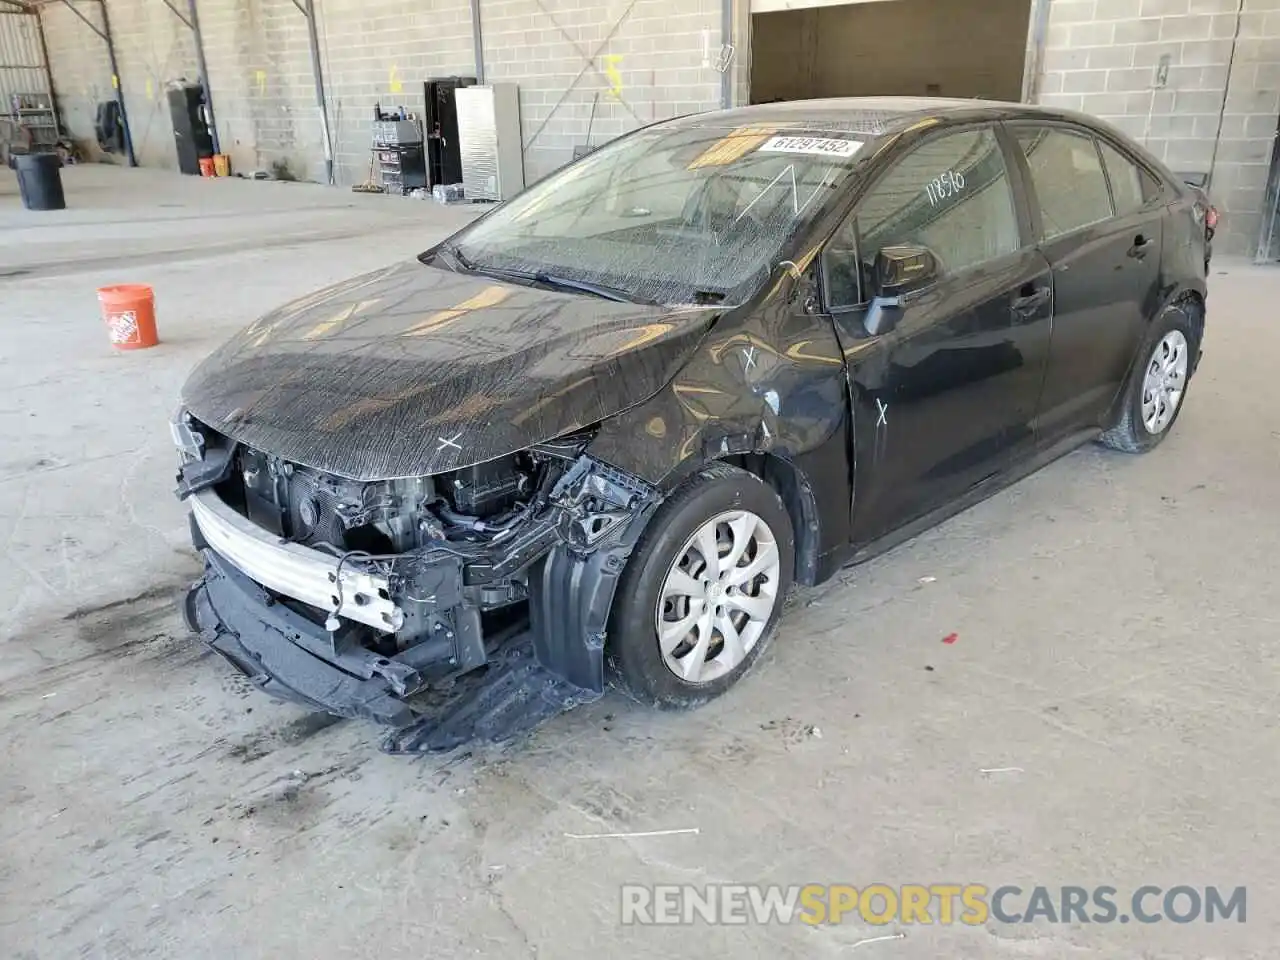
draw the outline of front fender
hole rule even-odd
[[[778,296],[744,315],[728,314],[710,332],[670,384],[647,401],[601,423],[588,452],[669,492],[707,462],[745,454],[766,454],[790,462],[812,488],[824,530],[820,550],[825,553],[847,540],[849,507],[851,503],[847,385],[844,359],[830,319],[805,313],[794,303]]]

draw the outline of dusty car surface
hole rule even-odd
[[[268,314],[209,357],[187,381],[173,431],[182,455],[178,493],[191,504],[193,539],[207,566],[186,600],[187,620],[203,639],[268,692],[337,714],[388,723],[390,750],[448,749],[472,737],[504,738],[604,690],[608,677],[644,703],[692,707],[741,679],[767,646],[792,583],[813,584],[935,523],[1090,439],[1136,453],[1154,448],[1172,429],[1200,353],[1205,318],[1206,202],[1116,130],[1079,115],[1015,105],[960,101],[877,99],[774,104],[664,121],[621,138],[528,189],[417,259],[342,283]]]

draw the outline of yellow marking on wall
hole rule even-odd
[[[719,166],[731,163],[758,147],[774,134],[774,129],[748,126],[735,129],[706,149],[686,167],[691,170],[708,166]]]
[[[490,286],[452,308],[437,312],[430,317],[406,330],[403,336],[420,336],[432,333],[456,319],[473,311],[496,306],[510,297],[512,291],[508,288],[499,286]]]
[[[622,76],[617,68],[623,58],[620,54],[609,54],[602,57],[605,67],[605,73],[609,80],[611,85],[608,92],[615,99],[621,99],[623,84]]]
[[[154,84],[152,78],[148,77],[145,84],[145,93],[146,97],[149,101],[154,99],[155,93]]]
[[[403,86],[398,72],[398,68],[396,64],[392,64],[389,71],[389,89],[391,93],[398,94],[403,92]]]
[[[113,88],[118,90],[120,87],[120,81],[118,75],[113,74],[112,79],[112,84]]]
[[[259,69],[255,71],[255,82],[257,87],[258,95],[263,98],[266,94],[267,76],[267,71]]]

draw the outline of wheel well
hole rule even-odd
[[[814,497],[808,478],[791,462],[770,453],[751,453],[724,457],[719,461],[735,466],[759,477],[779,495],[791,520],[795,544],[795,563],[794,580],[798,585],[811,586],[816,582],[819,539],[819,521]]]
[[[1199,292],[1193,291],[1187,291],[1182,294],[1174,301],[1174,305],[1185,309],[1191,321],[1192,330],[1196,340],[1196,346],[1195,355],[1192,359],[1194,373],[1194,365],[1199,359],[1199,347],[1203,342],[1203,337],[1205,324],[1206,308],[1205,300]]]

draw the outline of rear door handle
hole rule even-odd
[[[1030,293],[1025,292],[1013,300],[1012,305],[1014,312],[1022,316],[1028,316],[1034,313],[1049,301],[1051,297],[1051,287],[1041,287]]]
[[[1128,256],[1139,259],[1144,258],[1148,250],[1155,244],[1153,239],[1147,238],[1140,234],[1134,240],[1133,246],[1128,250]]]

